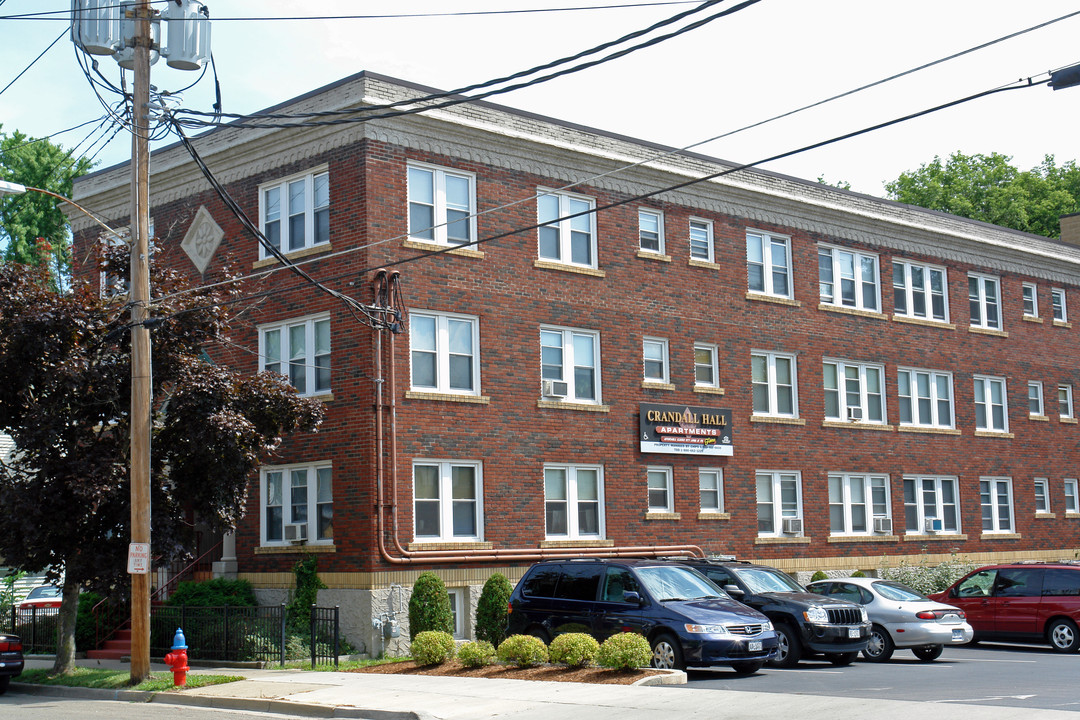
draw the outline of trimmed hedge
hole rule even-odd
[[[494,573],[486,580],[476,607],[476,639],[486,641],[497,647],[505,638],[508,618],[508,604],[513,588],[506,576],[500,573]]]
[[[463,644],[457,651],[457,657],[463,666],[473,668],[488,666],[494,663],[497,658],[497,654],[495,648],[491,643],[483,640]]]
[[[563,664],[576,668],[589,666],[593,664],[599,651],[600,645],[591,635],[583,633],[565,633],[554,638],[549,647],[549,653],[551,662]]]
[[[608,637],[600,647],[597,657],[598,664],[608,668],[626,670],[646,667],[650,664],[652,657],[652,650],[650,644],[642,635],[630,631]]]
[[[438,631],[447,633],[452,635],[454,628],[449,596],[444,583],[440,577],[431,571],[425,571],[419,575],[413,587],[408,607],[410,640],[415,639],[419,633],[427,631]]]
[[[514,635],[509,637],[500,644],[497,651],[498,659],[503,662],[514,665],[519,668],[526,668],[533,667],[547,662],[549,658],[547,646],[538,638],[526,635]]]
[[[439,631],[424,631],[417,634],[411,644],[410,652],[415,662],[420,665],[435,665],[442,664],[452,659],[455,655],[456,645],[453,637],[450,633]]]

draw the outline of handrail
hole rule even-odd
[[[215,545],[172,576],[168,581],[160,586],[151,596],[151,602],[159,600],[162,596],[167,597],[170,592],[178,585],[181,580],[194,573],[207,557],[216,554],[222,546],[223,540],[219,540]]]

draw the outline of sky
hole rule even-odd
[[[764,0],[660,44],[578,73],[491,98],[492,102],[669,146],[682,147],[725,134],[1080,10],[1079,0],[910,0],[900,3],[871,0]],[[585,50],[693,7],[692,3],[516,14],[317,20],[259,20],[267,18],[544,9],[641,3],[649,0],[404,0],[325,0],[304,3],[279,0],[207,0],[212,22],[212,45],[225,111],[245,113],[263,109],[363,70],[446,90],[497,77]],[[765,169],[807,179],[850,183],[852,190],[885,197],[884,183],[939,156],[998,152],[1012,157],[1015,166],[1029,170],[1050,153],[1060,162],[1080,158],[1080,87],[1054,91],[1042,84],[980,99],[849,140],[761,165]],[[1047,71],[1080,63],[1079,15],[795,115],[695,147],[695,151],[738,163],[753,162],[1026,78],[1045,81]],[[77,63],[67,34],[0,95],[1,130],[43,136],[101,117],[104,112]],[[68,27],[69,0],[0,0],[0,88],[6,86]],[[131,138],[122,130],[106,147],[94,146],[99,169],[129,159]],[[190,84],[198,75],[173,69],[160,62],[151,71],[151,84],[170,91]],[[211,73],[177,100],[188,109],[210,110],[214,98]],[[77,145],[94,128],[94,123],[54,138],[67,149]],[[99,58],[101,72],[117,84],[121,73],[112,58]],[[50,19],[5,19],[11,15],[64,10]],[[693,17],[703,17],[737,3],[730,0]]]

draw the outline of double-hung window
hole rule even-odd
[[[543,397],[566,399],[566,401],[599,404],[601,400],[600,383],[600,333],[577,329],[550,327],[542,327],[540,331]]]
[[[415,460],[413,464],[414,494],[414,535],[417,542],[464,542],[481,540],[483,535],[482,526],[483,515],[482,502],[482,466],[480,462],[421,460]]]
[[[644,378],[645,382],[664,383],[669,383],[668,343],[666,339],[652,338],[643,338],[643,360]]]
[[[886,518],[890,516],[888,493],[888,475],[879,475],[830,473],[828,479],[830,530],[831,535],[848,535],[869,534],[874,531],[874,518]]]
[[[995,330],[1001,330],[1002,326],[1000,310],[1000,288],[998,278],[982,274],[970,273],[968,277],[969,295],[969,304],[972,327]]]
[[[701,468],[699,472],[699,492],[700,512],[705,513],[724,513],[723,476],[723,470],[718,468]]]
[[[411,311],[409,332],[411,356],[411,386],[412,390],[445,393],[478,395],[479,391],[480,360],[479,355],[479,323],[476,317],[422,311]]]
[[[588,465],[559,465],[549,464],[544,467],[545,509],[545,531],[547,539],[591,539],[602,538],[604,534],[603,500],[603,476],[601,467]]]
[[[976,429],[981,431],[1002,432],[1008,432],[1008,422],[1006,400],[1006,385],[1005,378],[975,375],[974,380],[974,392],[976,416]]]
[[[954,416],[953,409],[952,376],[948,373],[906,368],[898,368],[898,392],[900,424],[907,426],[948,429],[952,429]]]
[[[653,210],[639,209],[638,213],[639,229],[639,246],[642,251],[657,254],[664,254],[664,233],[663,216],[661,212]]]
[[[1033,483],[1035,502],[1035,509],[1036,513],[1049,513],[1051,510],[1049,492],[1049,478],[1034,478]]]
[[[947,276],[945,268],[897,260],[893,260],[894,311],[896,315],[912,318],[948,322]]]
[[[1033,318],[1038,316],[1038,309],[1037,288],[1036,284],[1024,282],[1022,288],[1023,314],[1026,317]]]
[[[1074,478],[1066,478],[1063,482],[1064,495],[1065,501],[1065,512],[1073,514],[1080,513],[1080,489],[1078,489],[1078,480]]]
[[[328,173],[324,171],[296,176],[261,186],[259,191],[261,224],[263,232],[270,244],[279,251],[287,253],[306,249],[329,242],[329,190]],[[271,253],[261,246],[259,255],[263,258],[272,257]]]
[[[472,174],[431,166],[410,164],[408,168],[408,208],[409,236],[414,239],[446,245],[458,245],[472,242],[475,237],[475,180]]]
[[[691,218],[689,222],[690,257],[695,260],[699,260],[707,262],[713,262],[714,254],[713,225],[711,221]]]
[[[801,480],[799,472],[767,471],[757,471],[756,477],[757,521],[759,536],[778,536],[784,534],[802,535]]]
[[[1057,392],[1059,417],[1063,419],[1070,419],[1074,417],[1073,412],[1073,406],[1072,385],[1063,384],[1058,386]]]
[[[1009,533],[1014,532],[1012,502],[1011,479],[1007,478],[981,478],[980,483],[980,498],[982,521],[982,532],[987,533]]]
[[[665,513],[673,511],[672,468],[668,467],[648,467],[647,474],[648,509],[651,512],[660,512]]]
[[[942,532],[955,533],[959,532],[959,524],[957,478],[953,477],[927,476],[908,476],[903,479],[906,532],[910,534],[925,534],[929,532]]]
[[[329,464],[264,467],[260,472],[262,545],[304,541],[315,543],[331,543],[333,538],[332,470]]]
[[[750,292],[776,296],[790,299],[793,295],[790,281],[791,265],[790,238],[772,235],[750,230],[747,234],[747,252],[748,284]]]
[[[1039,417],[1044,416],[1043,386],[1041,382],[1035,381],[1028,381],[1028,393],[1029,415]]]
[[[876,312],[880,309],[878,259],[876,255],[850,251],[828,246],[821,246],[818,253],[819,265],[819,281],[820,297],[823,304]]]
[[[823,364],[825,414],[826,420],[843,421],[858,421],[870,423],[883,423],[885,419],[884,394],[883,390],[884,374],[884,366],[874,364],[852,363],[840,360],[826,360]]]
[[[796,374],[796,360],[795,355],[767,352],[754,352],[751,356],[753,411],[755,415],[783,417],[798,417]]]
[[[330,319],[324,315],[300,320],[260,327],[260,369],[286,375],[299,394],[312,395],[330,392],[331,353],[330,342]]]
[[[1064,289],[1054,288],[1050,290],[1053,310],[1053,320],[1060,322],[1067,322],[1067,315],[1066,294]]]
[[[595,199],[561,193],[542,191],[537,200],[539,229],[539,259],[560,263],[595,268],[597,264],[595,213],[590,212],[595,206]]]
[[[719,386],[718,369],[718,348],[715,344],[698,343],[694,344],[694,363],[695,387],[715,388]]]

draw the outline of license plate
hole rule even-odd
[[[952,641],[962,641],[964,636],[962,629],[952,629]]]
[[[761,651],[763,646],[762,641],[758,640],[754,640],[748,642],[748,652],[757,652]]]
[[[856,639],[860,638],[860,629],[855,627],[849,627],[848,630],[848,639]]]

